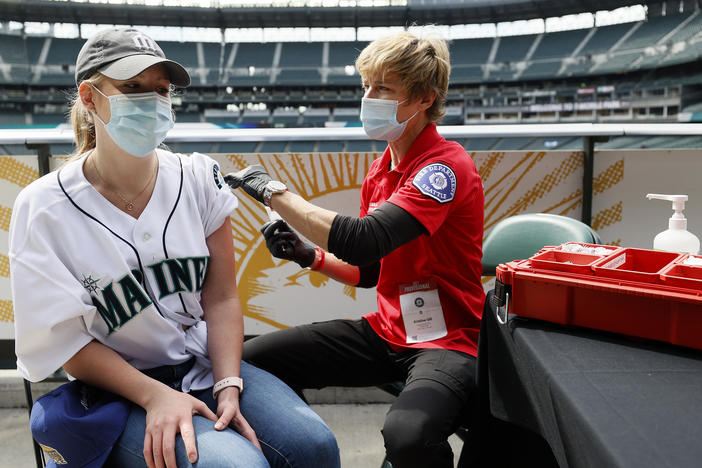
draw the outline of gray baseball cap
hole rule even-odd
[[[126,80],[132,78],[151,66],[161,63],[166,67],[172,84],[182,87],[188,87],[191,81],[189,74],[182,65],[174,61],[166,59],[164,53],[154,40],[142,32],[132,28],[112,28],[102,30],[88,39],[79,52],[76,63],[75,80],[77,85],[97,72],[115,80]]]

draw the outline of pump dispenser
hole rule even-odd
[[[648,199],[658,199],[671,201],[674,212],[673,216],[669,220],[669,228],[655,236],[653,246],[654,250],[660,250],[681,253],[686,253],[694,255],[698,254],[700,246],[700,242],[698,238],[687,230],[687,221],[682,212],[688,199],[687,195],[646,194]]]

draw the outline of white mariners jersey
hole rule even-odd
[[[206,238],[221,226],[237,205],[237,200],[223,180],[218,165],[210,157],[196,153],[187,157],[158,149],[159,169],[152,196],[138,220],[122,212],[95,190],[85,177],[82,168],[87,154],[32,183],[19,194],[14,206],[10,231],[11,283],[15,314],[15,334],[18,371],[27,379],[37,381],[50,375],[90,341],[96,339],[116,351],[138,370],[181,363],[195,356],[196,364],[183,381],[183,390],[207,388],[212,385],[211,367],[208,359],[206,326],[199,300],[209,260]]]

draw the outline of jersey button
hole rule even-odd
[[[146,241],[150,240],[151,236],[150,234],[146,233],[143,236],[143,240]]]

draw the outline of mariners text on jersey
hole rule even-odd
[[[121,327],[127,322],[152,304],[150,297],[142,286],[143,280],[141,272],[137,268],[129,274],[102,287],[93,280],[89,282],[84,281],[85,287],[90,291],[92,301],[101,317],[108,327],[108,335]],[[147,267],[153,275],[159,300],[167,296],[180,292],[199,293],[202,289],[206,274],[209,256],[201,257],[179,258],[167,259]]]

